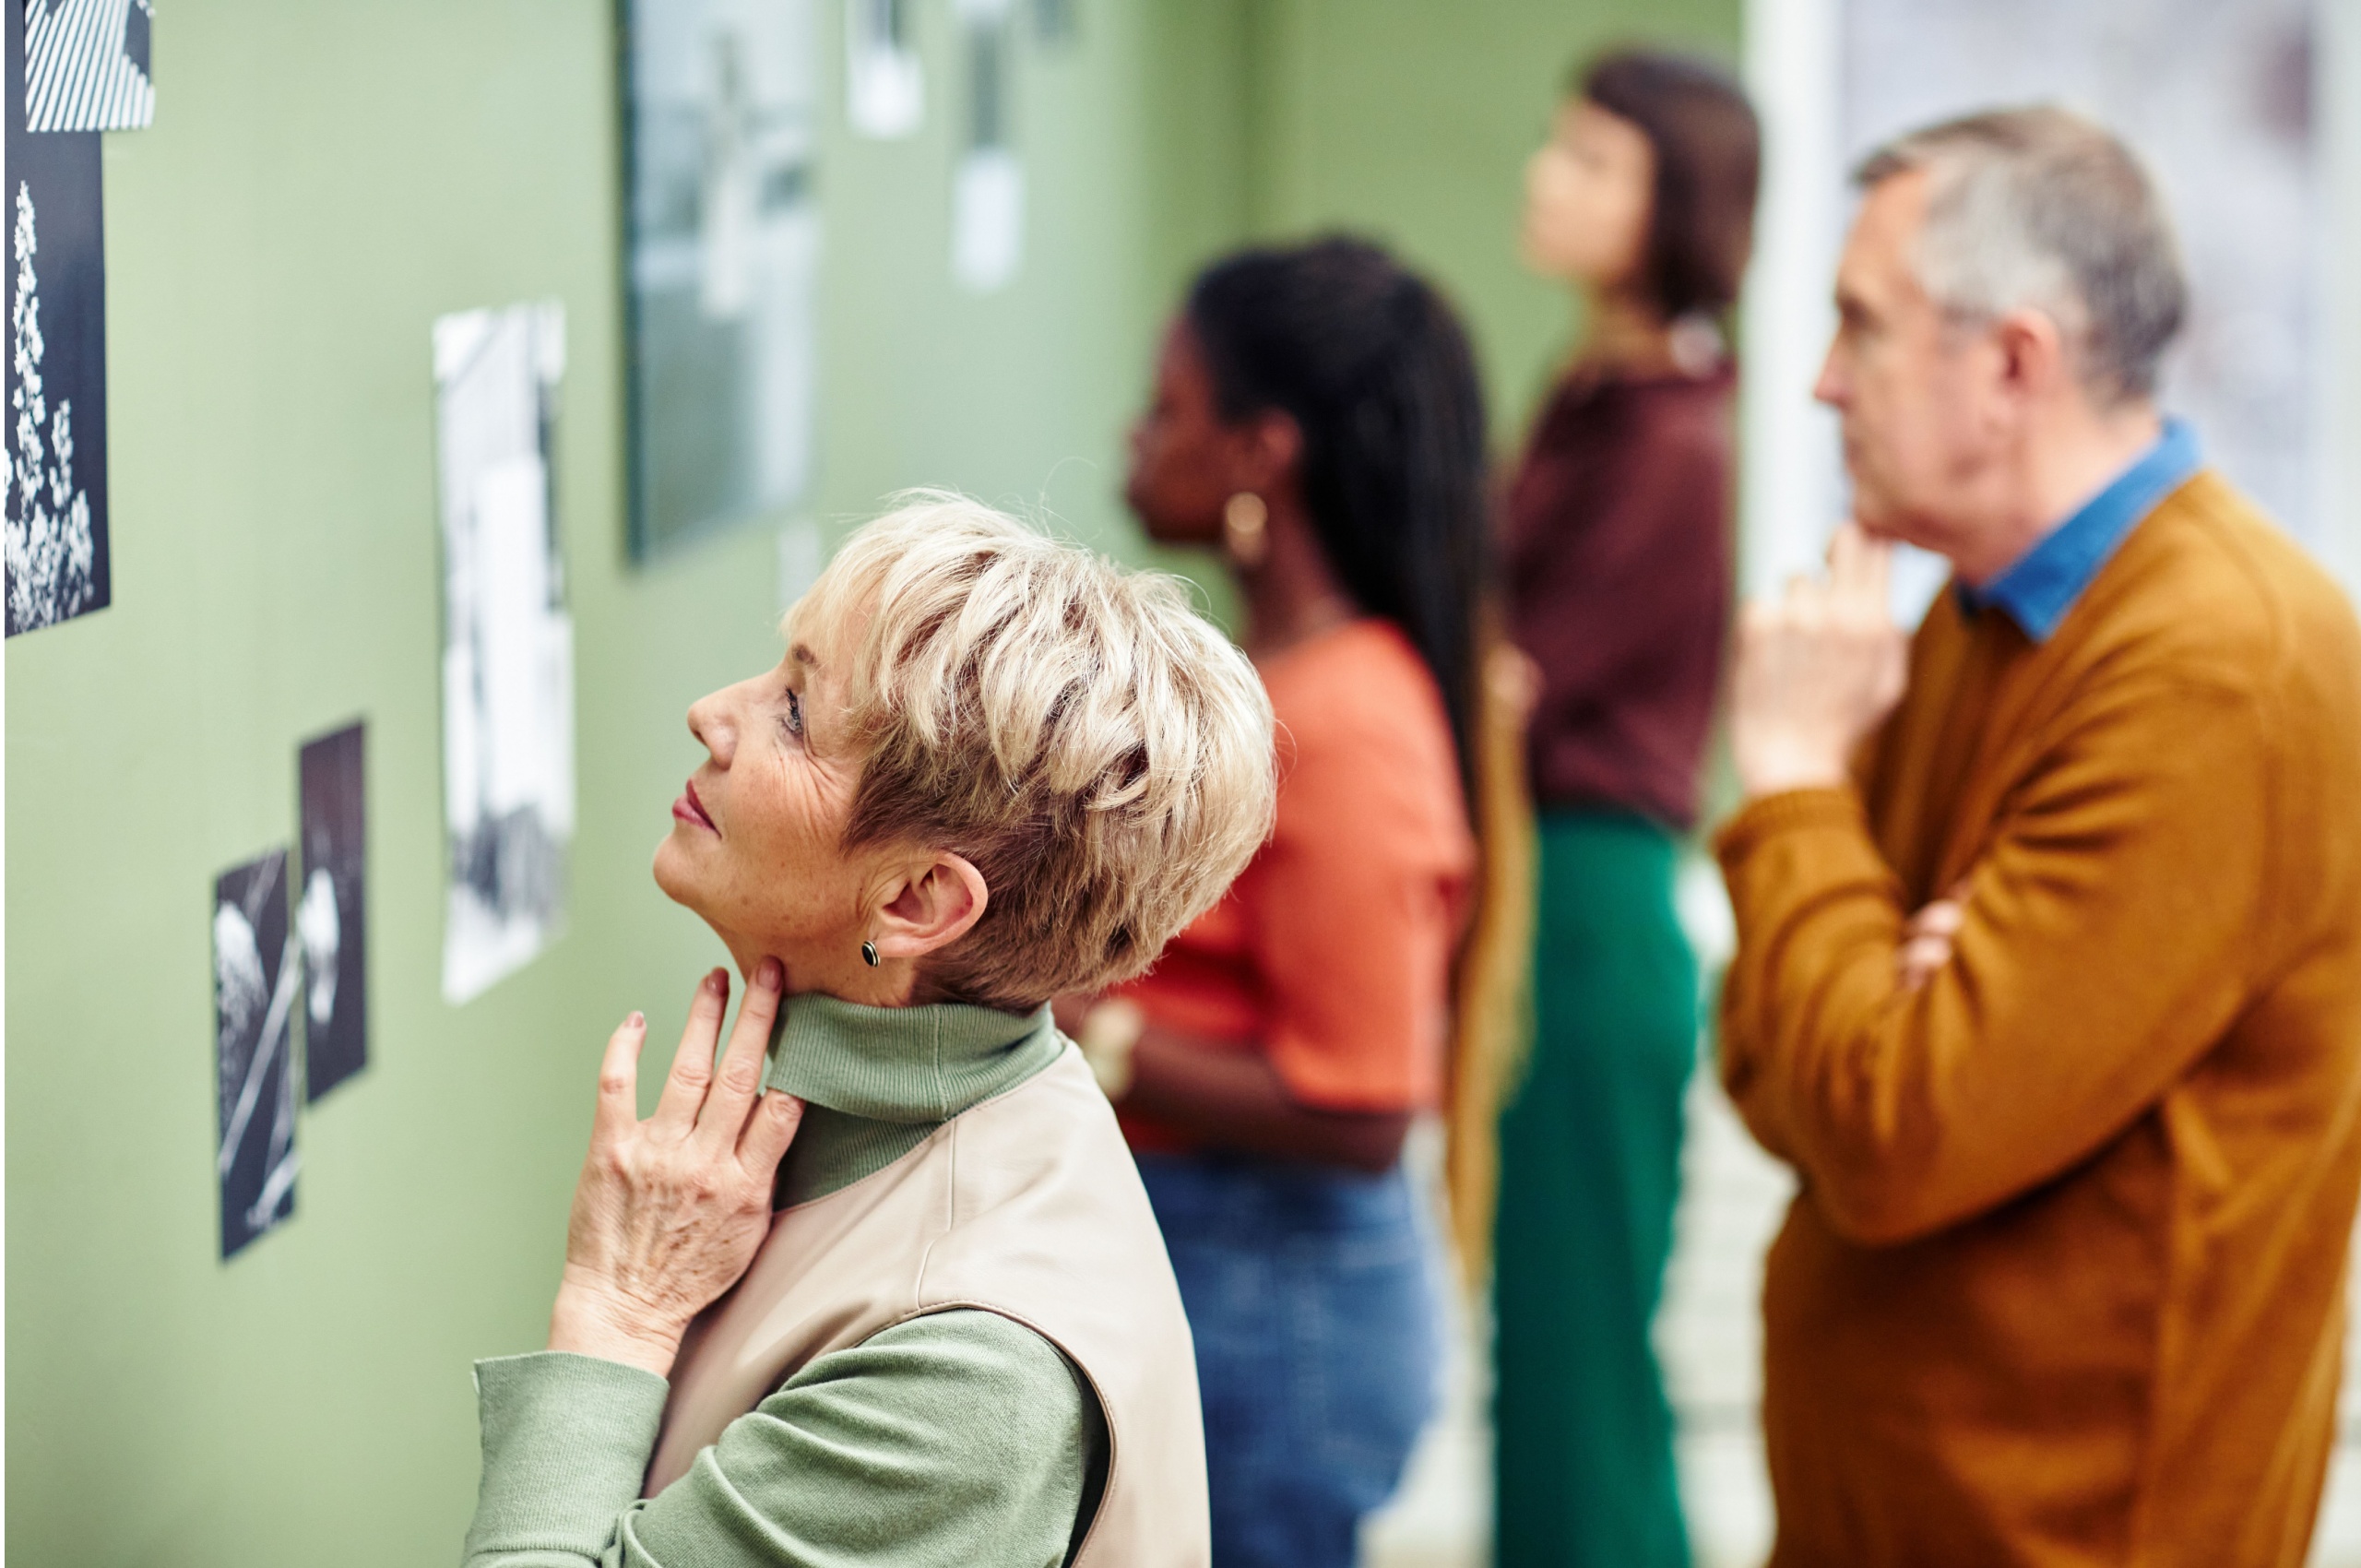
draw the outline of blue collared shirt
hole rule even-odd
[[[2185,421],[2166,420],[2159,440],[2096,495],[1980,590],[1962,584],[1960,597],[1971,615],[1987,607],[2000,609],[2035,643],[2046,642],[2137,523],[2198,470],[2202,459],[2195,432]]]

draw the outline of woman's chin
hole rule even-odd
[[[654,855],[651,869],[654,879],[660,890],[673,901],[702,914],[696,896],[695,879],[679,840],[681,832],[677,828],[660,842]]]

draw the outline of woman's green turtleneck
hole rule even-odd
[[[1103,1419],[1069,1363],[1045,1338],[997,1313],[960,1309],[923,1316],[811,1361],[730,1430],[682,1479],[653,1500],[637,1500],[670,1390],[652,1372],[594,1358],[548,1351],[477,1362],[483,1464],[479,1506],[465,1544],[468,1568],[719,1568],[891,1562],[898,1568],[986,1564],[1044,1568],[1065,1559],[1089,1476],[1106,1462]],[[950,1117],[1026,1081],[1066,1048],[1045,1010],[1029,1017],[953,1004],[880,1010],[809,994],[789,999],[774,1041],[765,1084],[804,1099],[807,1113],[779,1173],[782,1207],[826,1195],[894,1163]]]

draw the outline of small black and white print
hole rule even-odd
[[[153,17],[152,0],[20,0],[26,41],[23,73],[26,126],[36,133],[141,129],[151,124],[154,106],[150,43]]]
[[[300,751],[301,884],[294,920],[303,956],[304,1004],[305,1099],[313,1102],[362,1069],[367,1060],[366,955],[364,892],[365,833],[364,727],[357,723],[303,744]]]
[[[292,1215],[298,1159],[294,1143],[296,1089],[291,1060],[291,1032],[303,970],[299,951],[290,929],[288,885],[289,851],[282,847],[224,873],[216,880],[213,917],[221,1256],[226,1260]]]
[[[5,633],[11,636],[105,608],[109,600],[104,279],[99,134],[33,132],[24,126],[22,95],[12,93],[6,116],[5,181],[0,181],[1,222],[7,232],[6,403],[0,407],[0,483],[5,489],[5,518],[0,520],[0,578],[5,578]],[[19,0],[6,0],[6,66],[11,82],[21,79],[28,14]]]

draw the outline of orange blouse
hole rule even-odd
[[[1298,645],[1260,668],[1277,719],[1280,778],[1274,835],[1222,901],[1171,942],[1156,969],[1118,992],[1140,1003],[1155,1024],[1267,1056],[1290,1094],[1303,1105],[1335,1111],[1394,1111],[1429,1108],[1439,1099],[1448,1028],[1451,966],[1469,902],[1476,856],[1445,707],[1434,679],[1406,636],[1389,620],[1361,619]],[[1145,1116],[1123,1117],[1134,1147],[1167,1151],[1189,1147],[1188,1137]]]

